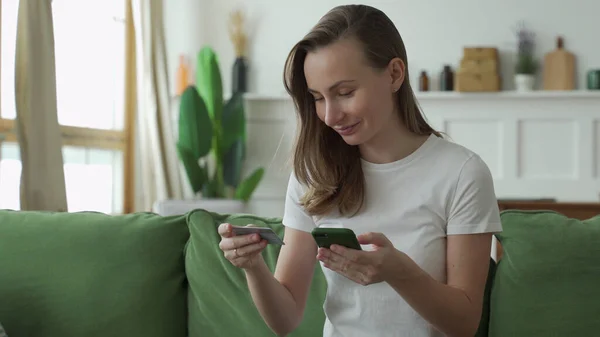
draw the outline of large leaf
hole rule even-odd
[[[240,140],[244,141],[244,138],[246,126],[246,121],[245,117],[243,95],[240,93],[235,93],[225,105],[223,111],[221,127],[222,127],[222,142],[221,144],[223,153],[228,153],[229,151],[236,141]]]
[[[179,114],[178,129],[179,127],[178,143],[190,151],[196,161],[208,154],[211,148],[213,133],[213,129],[212,122],[208,114],[206,105],[199,95],[195,86],[190,86],[182,93]]]
[[[218,178],[217,180],[216,173],[208,182],[208,183],[204,185],[202,192],[202,197],[205,198],[223,198],[224,194],[224,189],[222,189],[219,185]]]
[[[208,182],[210,183],[205,184],[202,190],[202,196],[203,198],[212,199],[217,198],[217,194],[216,190],[215,181],[216,180],[212,179]]]
[[[241,200],[245,202],[249,201],[249,200],[260,182],[265,172],[264,168],[258,168],[248,177],[243,181],[240,184],[236,190],[235,194],[235,198]]]
[[[222,80],[219,65],[218,57],[212,48],[208,47],[203,47],[198,54],[197,60],[196,81],[197,88],[200,95],[206,103],[209,114],[214,121],[220,121],[223,107],[223,97]]]
[[[242,168],[245,145],[242,139],[238,139],[230,148],[226,153],[224,157],[223,164],[223,173],[225,184],[232,187],[237,187],[241,178],[241,172]]]
[[[198,159],[194,156],[193,152],[184,145],[177,142],[177,149],[179,157],[182,162],[188,178],[190,184],[194,193],[198,193],[202,190],[208,179],[208,174],[207,170],[199,165]]]

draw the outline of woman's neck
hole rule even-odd
[[[365,143],[359,146],[362,158],[368,162],[376,164],[382,164],[394,162],[402,159],[410,155],[415,151],[428,139],[429,135],[419,135],[411,132],[400,123],[400,126],[390,123],[390,126]]]

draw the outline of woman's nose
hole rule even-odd
[[[325,113],[325,124],[329,126],[330,127],[337,125],[339,121],[343,120],[343,113],[335,103],[330,103],[328,102],[326,106]]]

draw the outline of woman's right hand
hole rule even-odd
[[[256,234],[252,234],[237,236],[233,233],[232,225],[227,223],[219,225],[218,232],[221,237],[219,247],[224,253],[225,258],[229,260],[234,266],[244,269],[251,269],[257,266],[262,258],[261,252],[267,246],[267,241],[261,239],[260,235]]]

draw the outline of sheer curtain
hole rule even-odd
[[[41,0],[33,1],[21,0],[19,4],[18,14],[15,75],[16,126],[22,166],[20,196],[22,210],[67,211],[67,204],[63,164],[62,143],[57,114],[56,81],[53,24],[51,0]]]
[[[126,106],[130,109],[135,108],[137,117],[137,127],[139,158],[139,171],[137,175],[141,186],[141,197],[142,205],[136,205],[136,210],[150,211],[154,202],[161,200],[183,198],[184,190],[180,163],[176,152],[174,130],[169,93],[168,68],[166,54],[163,18],[163,0],[127,0],[127,18],[129,34],[127,40],[127,73],[130,79],[127,85]],[[134,74],[135,81],[131,80]]]

